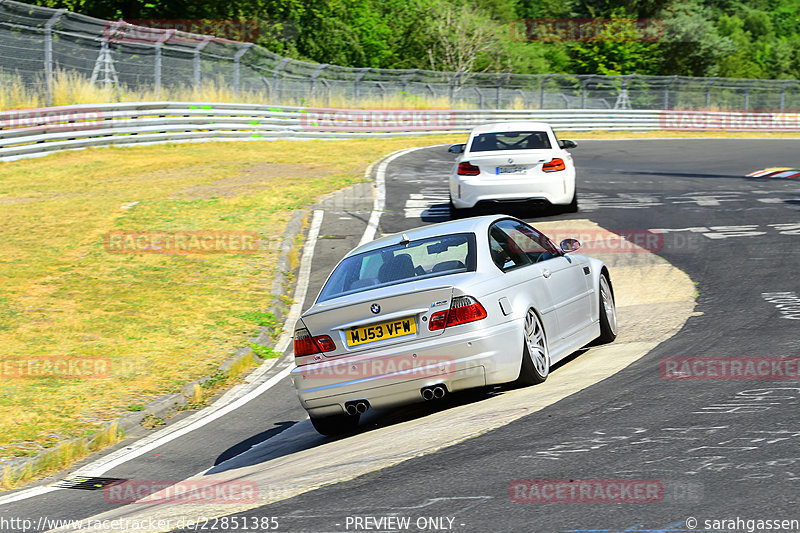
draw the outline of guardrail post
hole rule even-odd
[[[716,82],[718,78],[716,77],[712,77],[707,83],[705,87],[706,94],[705,101],[705,108],[708,110],[710,107],[710,90],[712,85]]]
[[[161,50],[165,41],[166,41],[175,33],[176,29],[170,29],[165,32],[155,45],[154,70],[154,82],[156,95],[160,97],[161,86],[162,64],[162,59]]]
[[[240,60],[242,56],[254,46],[254,43],[247,43],[242,46],[235,54],[233,58],[234,62],[234,93],[238,96],[240,92]]]
[[[213,36],[206,36],[204,40],[195,47],[193,61],[193,86],[196,92],[199,90],[201,75],[200,69],[201,65],[201,59],[200,55],[202,51],[214,38]]]
[[[366,74],[370,69],[368,68],[362,68],[356,75],[354,81],[354,96],[356,105],[358,105],[360,98],[360,81]]]
[[[56,11],[50,19],[45,23],[45,33],[44,62],[46,85],[46,106],[53,106],[53,101],[52,95],[53,89],[53,41],[52,39],[53,27],[67,10],[61,9]]]
[[[284,58],[276,67],[273,72],[273,89],[275,93],[274,95],[270,94],[270,97],[274,97],[279,100],[278,90],[282,88],[279,82],[278,76],[280,71],[291,61],[291,58]]]

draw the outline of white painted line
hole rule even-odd
[[[411,152],[431,147],[429,146],[401,150],[393,153],[386,157],[379,163],[375,179],[375,194],[373,210],[364,233],[358,245],[360,246],[374,240],[382,212],[385,208],[386,192],[385,175],[388,164],[396,158]],[[366,172],[369,172],[372,167],[371,165]]]
[[[294,364],[289,364],[273,377],[244,394],[239,389],[239,395],[224,396],[216,403],[182,420],[109,455],[91,463],[71,473],[72,476],[99,476],[120,465],[125,463],[173,440],[200,428],[242,406],[271,388],[289,375]],[[283,331],[274,349],[280,354],[287,349],[292,338],[294,322],[299,318],[308,288],[315,245],[318,238],[324,214],[323,210],[315,210],[306,244],[304,247],[293,304],[286,318]],[[51,486],[33,488],[14,493],[0,499],[1,505],[41,495],[61,488]]]

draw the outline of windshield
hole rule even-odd
[[[319,302],[380,287],[398,284],[450,274],[472,271],[476,269],[476,253],[475,236],[471,233],[460,233],[413,241],[406,244],[398,244],[348,257],[339,264],[324,286],[317,301]]]
[[[495,132],[479,134],[473,137],[469,150],[471,152],[517,150],[550,149],[551,145],[547,132],[541,131],[514,131],[512,132]]]

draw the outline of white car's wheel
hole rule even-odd
[[[549,374],[550,360],[546,336],[540,318],[532,308],[526,314],[524,329],[524,344],[520,374],[517,382],[524,385],[530,385],[544,382]]]
[[[569,213],[574,213],[578,212],[577,190],[576,190],[570,203],[564,208],[564,212]]]
[[[596,339],[600,343],[606,343],[611,342],[617,337],[617,318],[614,298],[612,289],[605,273],[600,276],[599,286],[600,320],[601,335]]]

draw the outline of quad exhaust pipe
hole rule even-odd
[[[444,397],[447,393],[446,387],[442,384],[439,384],[430,386],[421,389],[421,394],[424,400],[428,401],[436,399],[440,399]]]
[[[356,415],[365,413],[369,408],[369,404],[367,400],[354,400],[356,401],[345,402],[345,409],[348,415],[354,416]]]

